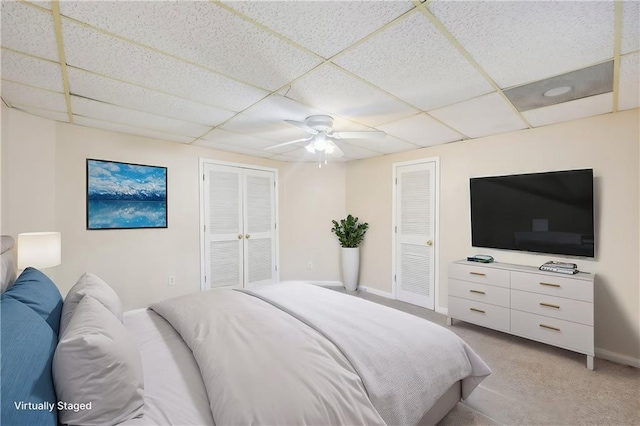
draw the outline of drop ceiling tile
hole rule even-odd
[[[429,114],[466,135],[475,138],[508,132],[526,128],[526,125],[499,94],[493,93],[467,101],[428,112]]]
[[[214,126],[232,117],[235,113],[162,93],[97,75],[72,67],[68,67],[68,75],[71,94],[129,108],[190,122],[203,124],[209,126]]]
[[[59,59],[52,15],[48,12],[22,3],[18,1],[1,1],[1,42],[2,46],[43,58],[59,62]]]
[[[538,80],[582,68],[613,57],[614,2],[528,1],[482,2],[431,2],[427,7],[491,77],[503,88]]]
[[[18,105],[11,105],[15,109],[23,111],[30,114],[44,118],[50,119],[56,121],[65,122],[69,122],[69,117],[66,112],[62,112],[52,111],[44,109],[27,106]]]
[[[232,147],[246,148],[260,151],[264,151],[268,147],[275,145],[279,142],[285,142],[288,140],[276,141],[268,140],[244,134],[241,134],[220,129],[216,129],[203,136],[201,139]],[[295,146],[286,146],[284,147],[278,148],[266,151],[269,156],[290,151],[296,148]]]
[[[612,112],[613,106],[613,97],[612,93],[599,94],[601,95],[592,96],[541,108],[530,110],[522,113],[533,127],[537,127],[579,119],[607,113]]]
[[[268,140],[275,143],[302,138],[309,134],[300,129],[290,126],[269,121],[257,121],[248,116],[240,114],[221,126],[221,129],[228,130],[239,133]]]
[[[36,5],[40,7],[45,8],[50,10],[52,9],[51,2],[52,1],[37,1],[27,0],[29,4],[30,3]]]
[[[419,112],[412,108],[379,90],[347,74],[332,64],[326,64],[316,69],[293,84],[287,96],[306,104],[313,105],[329,113],[371,126],[375,126],[399,119]]]
[[[183,136],[194,137],[198,137],[211,129],[211,127],[207,126],[173,119],[130,109],[106,103],[80,97],[71,96],[72,113],[101,120],[154,130],[160,132]]]
[[[375,157],[381,155],[381,152],[377,152],[370,149],[364,148],[355,144],[346,141],[340,140],[334,140],[334,142],[343,152],[345,156],[354,159],[362,159]]]
[[[167,141],[183,143],[188,143],[193,142],[194,138],[165,133],[123,124],[109,122],[82,116],[74,115],[73,119],[74,124],[111,131],[119,133],[127,134],[146,137]]]
[[[2,81],[1,90],[3,98],[12,105],[17,104],[25,106],[34,107],[53,111],[66,112],[67,108],[66,102],[64,94],[38,89],[23,85],[6,81]]]
[[[67,64],[96,73],[213,106],[233,111],[241,111],[266,96],[267,92],[233,80],[204,69],[91,29],[63,18],[62,24]]]
[[[2,78],[8,80],[58,92],[64,92],[62,75],[59,63],[39,59],[19,53],[4,49],[2,49],[2,58],[1,63],[2,71]]]
[[[297,48],[268,32],[261,29],[212,2],[181,1],[177,2],[60,2],[62,14],[110,32],[171,54],[263,88],[275,90],[319,64],[322,60]]]
[[[274,1],[252,2],[224,1],[225,4],[293,41],[325,58],[329,58],[414,7],[410,2],[386,1],[368,1],[364,2],[352,1]]]
[[[415,13],[335,59],[336,63],[422,110],[428,110],[455,103],[493,91],[492,86],[453,46],[429,21],[423,13]]]
[[[267,158],[273,157],[275,153],[266,151],[249,148],[217,142],[210,140],[201,139],[192,144],[194,145],[230,152],[258,157]]]
[[[623,7],[621,44],[621,52],[624,54],[640,50],[640,1],[622,1]]]
[[[418,149],[421,147],[405,141],[404,141],[388,134],[384,139],[352,139],[344,140],[343,143],[356,146],[362,148],[380,153],[387,154],[408,151]]]
[[[619,110],[623,110],[640,107],[640,53],[636,53],[621,57],[620,66],[619,90],[618,107]]]
[[[424,147],[463,139],[463,135],[453,130],[434,119],[423,113],[422,113],[391,123],[377,127],[389,134],[405,140],[417,145]]]

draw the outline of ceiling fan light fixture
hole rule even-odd
[[[305,148],[308,152],[312,153],[312,154],[316,152],[315,148],[314,147],[314,143],[312,142],[305,146]]]

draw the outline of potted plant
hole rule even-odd
[[[357,290],[359,267],[359,247],[363,240],[368,227],[368,223],[358,223],[358,219],[350,214],[339,222],[333,220],[333,226],[331,231],[337,235],[342,249],[342,268],[344,285],[346,290],[351,292]]]

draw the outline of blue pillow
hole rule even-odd
[[[0,424],[5,425],[57,425],[56,398],[52,375],[52,359],[58,340],[56,334],[38,314],[24,304],[3,294],[0,303],[0,335],[2,351],[0,365],[1,385],[1,401]]]
[[[52,281],[42,272],[28,266],[17,279],[12,287],[3,293],[2,297],[11,298],[23,303],[34,311],[44,319],[49,325],[56,335],[59,334],[60,320],[63,303],[62,297],[58,289]]]

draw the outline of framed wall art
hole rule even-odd
[[[122,229],[155,228],[167,228],[167,167],[162,167],[92,159],[86,159],[86,166],[87,191],[86,202],[87,230]]]

